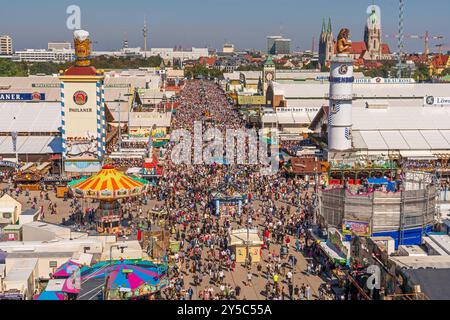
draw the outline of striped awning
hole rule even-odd
[[[134,178],[130,177],[110,166],[105,166],[101,171],[87,179],[71,186],[70,188],[72,189],[76,196],[81,197],[108,200],[131,197],[132,196],[139,196],[146,190],[147,186],[142,180],[138,181]]]

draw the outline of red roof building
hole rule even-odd
[[[200,57],[199,62],[199,64],[209,67],[213,67],[217,60],[217,58],[211,57]]]
[[[353,55],[357,55],[361,56],[362,55],[367,51],[367,47],[365,42],[353,42],[351,46],[350,53]]]
[[[382,54],[385,55],[390,55],[391,53],[391,52],[390,48],[388,44],[382,44]]]

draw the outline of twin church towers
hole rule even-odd
[[[367,22],[365,27],[364,38],[364,42],[353,42],[350,55],[354,60],[362,58],[364,60],[374,61],[387,60],[390,53],[388,46],[382,43],[381,9],[376,5],[370,5],[367,10]],[[331,58],[336,54],[336,44],[332,29],[331,19],[329,19],[327,26],[324,19],[323,21],[319,45],[319,60],[320,66],[329,68],[331,64]]]

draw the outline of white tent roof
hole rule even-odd
[[[0,132],[10,132],[14,131],[21,132],[59,132],[59,128],[61,127],[61,107],[59,103],[0,103]]]
[[[17,136],[17,153],[22,154],[53,154],[62,153],[62,138],[54,136]],[[12,154],[14,153],[12,141],[12,137],[3,137],[3,139],[0,139],[0,154]]]

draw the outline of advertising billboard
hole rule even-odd
[[[353,235],[364,237],[368,237],[371,236],[370,224],[368,222],[356,221],[351,221],[347,220],[345,221],[344,221],[342,226],[343,234],[352,236]]]
[[[0,93],[0,101],[45,101],[45,94],[37,92],[33,92],[35,93]]]
[[[450,97],[440,97],[428,96],[424,98],[424,105],[427,106],[450,106]]]
[[[265,98],[264,96],[251,96],[239,95],[238,98],[238,104],[241,105],[263,105],[266,103]]]
[[[63,118],[64,154],[65,161],[99,161],[102,156],[101,118],[101,106],[99,102],[101,99],[101,90],[98,90],[98,83],[94,82],[81,83],[71,82],[64,83],[63,90],[64,97],[63,102],[63,110],[64,114]]]

